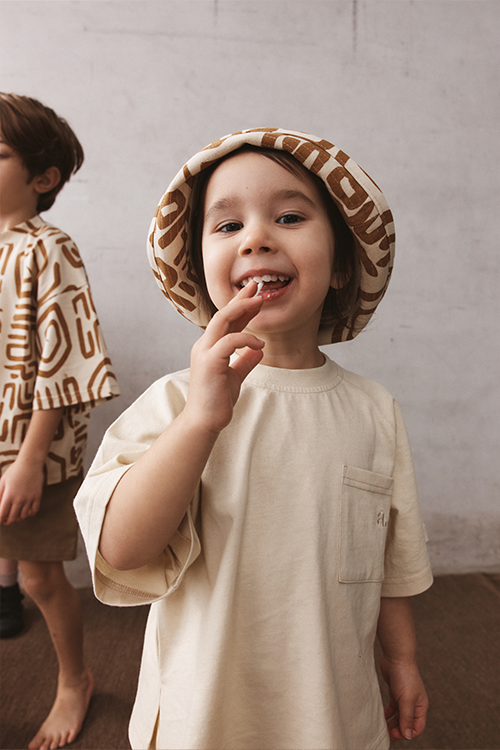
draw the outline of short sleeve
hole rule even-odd
[[[119,394],[119,389],[99,324],[84,266],[77,248],[71,239],[55,227],[51,227],[37,242],[33,258],[34,266],[31,273],[36,274],[37,301],[36,316],[36,346],[37,370],[33,403],[33,409],[48,409],[63,406],[78,411],[83,411]]]
[[[407,432],[399,406],[395,402],[396,453],[393,476],[394,481],[389,524],[387,534],[385,557],[385,572],[382,588],[382,596],[387,597],[410,596],[423,592],[432,584],[433,579],[426,546],[426,534],[420,512],[413,462]]]
[[[98,599],[107,604],[126,606],[146,604],[172,593],[181,583],[187,570],[200,554],[201,546],[195,527],[198,499],[196,494],[175,535],[168,546],[156,560],[136,570],[120,571],[112,568],[99,553],[99,540],[107,505],[116,486],[128,469],[135,464],[182,409],[185,403],[185,391],[167,378],[157,382],[127,410],[121,416],[108,430],[86,478],[75,500],[75,508],[86,547],[92,573],[95,593]]]

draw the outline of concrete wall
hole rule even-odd
[[[216,137],[243,128],[266,125],[309,131],[335,142],[363,166],[382,187],[395,214],[398,243],[395,271],[389,292],[370,328],[353,342],[329,348],[328,354],[345,366],[385,383],[401,403],[410,433],[435,572],[500,571],[499,434],[497,291],[499,271],[497,234],[500,105],[498,96],[500,3],[493,1],[278,0],[48,1],[1,1],[0,89],[36,96],[69,120],[84,144],[87,161],[46,216],[70,233],[79,244],[88,271],[98,312],[123,393],[121,398],[94,411],[88,458],[92,457],[107,425],[158,376],[186,366],[198,331],[166,305],[146,262],[145,244],[150,218],[169,180],[189,156]],[[83,557],[72,569],[86,570]]]

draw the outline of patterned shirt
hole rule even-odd
[[[49,451],[45,465],[47,484],[54,484],[79,474],[82,469],[87,437],[89,410],[96,405],[119,395],[119,389],[99,326],[84,266],[77,248],[71,238],[36,215],[30,220],[0,234],[0,476],[16,458],[30,422],[32,411],[64,407],[64,413]]]

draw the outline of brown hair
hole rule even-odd
[[[303,181],[311,180],[316,185],[333,230],[335,240],[334,261],[334,271],[347,282],[339,289],[330,288],[324,302],[321,324],[334,320],[345,320],[354,309],[359,279],[359,260],[353,236],[342,215],[322,180],[306,168],[288,151],[244,145],[211,165],[195,176],[194,180],[189,223],[188,252],[191,263],[198,280],[206,312],[212,317],[217,310],[208,293],[203,265],[202,248],[202,236],[204,217],[204,203],[207,184],[215,169],[225,160],[237,154],[249,151],[259,153],[277,163]]]
[[[33,98],[0,92],[0,127],[4,142],[17,153],[28,171],[30,180],[43,173],[50,167],[57,166],[61,175],[60,182],[51,190],[39,196],[37,207],[38,212],[48,210],[53,204],[57,195],[64,185],[81,166],[84,159],[83,148],[69,125],[52,110]]]

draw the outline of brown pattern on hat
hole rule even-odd
[[[394,224],[392,214],[382,193],[374,181],[346,154],[327,140],[303,133],[275,128],[257,128],[231,134],[214,141],[190,159],[173,180],[160,202],[151,225],[148,244],[148,255],[152,269],[160,289],[182,315],[199,326],[206,327],[209,320],[202,307],[198,281],[191,266],[187,251],[188,229],[193,176],[228,154],[246,144],[289,151],[305,167],[322,179],[334,201],[339,208],[354,238],[360,261],[361,271],[356,303],[350,317],[340,320],[334,320],[320,326],[318,344],[326,344],[351,339],[366,326],[385,292],[392,272],[395,247]]]

